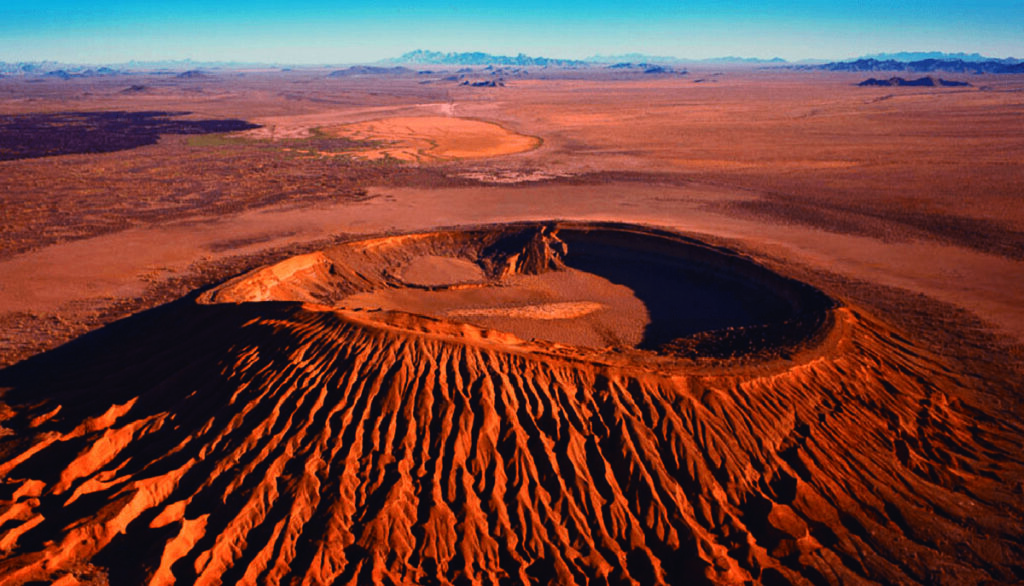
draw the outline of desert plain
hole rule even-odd
[[[1020,393],[1024,363],[1024,78],[1016,75],[961,75],[968,87],[857,87],[864,74],[727,67],[670,75],[536,69],[487,85],[461,84],[449,71],[331,76],[328,71],[221,71],[194,75],[0,81],[0,569],[0,583],[752,583],[1012,583],[1024,580],[1024,428]]]

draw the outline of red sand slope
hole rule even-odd
[[[1005,583],[1022,579],[1022,429],[970,404],[974,382],[873,319],[846,307],[831,309],[826,330],[782,358],[717,361],[713,366],[639,350],[590,350],[560,346],[397,312],[353,312],[318,304],[276,301],[203,305],[187,299],[108,327],[57,351],[0,372],[6,434],[0,447],[0,582],[13,583],[66,577],[115,583],[492,583],[497,582],[770,583]]]

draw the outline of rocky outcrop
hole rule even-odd
[[[326,77],[335,78],[341,78],[355,76],[378,75],[402,75],[415,73],[411,70],[404,67],[381,67],[375,66],[357,65],[344,69],[332,71]]]
[[[971,84],[967,82],[955,81],[934,78],[930,76],[914,79],[906,79],[899,77],[893,77],[886,79],[882,79],[870,78],[857,84],[862,87],[868,86],[931,87],[969,87]]]
[[[928,59],[907,62],[894,60],[859,59],[854,61],[834,62],[821,65],[798,67],[806,69],[816,69],[832,71],[903,71],[920,73],[933,72],[941,72],[983,74],[1015,74],[1024,73],[1024,62],[1009,60],[966,61],[959,59]]]

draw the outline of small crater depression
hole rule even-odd
[[[350,242],[260,269],[226,283],[204,295],[204,302],[298,301],[374,315],[410,314],[512,334],[521,339],[595,348],[632,348],[676,355],[726,357],[766,351],[784,352],[807,342],[825,329],[833,302],[816,289],[773,272],[738,254],[672,233],[630,225],[554,222],[505,225],[386,237]]]

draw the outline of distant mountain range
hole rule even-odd
[[[366,65],[358,65],[333,72],[334,77],[388,73],[401,73],[392,66],[404,64],[457,66],[546,67],[580,69],[618,65],[622,68],[639,68],[644,70],[678,64],[698,64],[786,66],[794,69],[867,72],[881,71],[894,72],[1009,73],[1024,73],[1024,60],[1012,58],[991,58],[975,53],[912,52],[881,53],[852,60],[830,62],[808,60],[792,63],[778,57],[770,59],[735,57],[731,56],[707,59],[693,59],[632,53],[612,55],[597,55],[579,60],[529,56],[521,53],[515,56],[495,55],[484,52],[447,52],[415,50],[397,57]],[[69,64],[53,61],[0,63],[0,77],[33,76],[66,79],[143,73],[160,74],[177,74],[183,72],[196,72],[189,77],[199,77],[201,71],[226,71],[242,69],[279,68],[281,64],[229,61],[199,61],[185,60],[130,61],[118,64],[102,65]],[[321,67],[326,65],[293,65],[294,68]]]
[[[1014,62],[1019,60],[1013,59],[998,59],[991,57],[984,56],[978,53],[965,53],[961,52],[957,53],[931,52],[899,52],[895,53],[881,53],[862,56],[862,59],[875,59],[881,61],[898,61],[907,62],[920,61],[932,59],[939,60],[958,60],[968,62],[1001,61],[1009,61]]]
[[[264,67],[273,67],[267,64],[217,61],[213,62],[203,62],[187,59],[183,60],[131,61],[124,63],[100,65],[74,64],[51,61],[17,62],[12,63],[0,61],[0,74],[11,75],[48,75],[52,77],[95,77],[109,75],[122,75],[143,72],[180,72],[204,70],[225,70]]]
[[[628,54],[606,55],[594,55],[583,60],[588,63],[601,64],[632,63],[655,63],[659,64],[678,63],[683,61],[677,57],[669,56],[657,56],[638,53],[626,53]]]
[[[633,53],[614,55],[597,55],[580,60],[562,59],[529,56],[521,53],[515,56],[495,55],[483,52],[451,52],[447,53],[423,50],[417,50],[406,53],[399,57],[384,62],[391,63],[474,66],[479,65],[514,66],[540,66],[580,68],[595,65],[626,63],[661,64],[704,63],[737,64],[780,64],[788,62],[780,58],[766,59],[734,57],[733,56],[707,59],[688,59],[665,56],[655,56],[638,53]]]
[[[140,61],[134,60],[121,64],[116,64],[111,66],[134,71],[159,70],[173,70],[177,71],[207,69],[233,69],[277,67],[281,65],[262,62],[222,61],[198,61],[190,59],[180,60],[160,60]]]
[[[621,62],[610,65],[604,65],[608,69],[626,71],[638,71],[647,74],[664,74],[685,75],[688,73],[686,69],[677,69],[666,64],[662,63],[642,62],[638,63],[628,62]]]
[[[336,78],[367,75],[381,75],[388,74],[397,75],[415,73],[411,70],[404,67],[384,67],[361,65],[355,65],[347,68],[333,71],[327,75],[331,78]]]
[[[557,67],[568,67],[572,68],[585,67],[589,65],[587,61],[528,56],[521,53],[515,56],[503,56],[480,52],[447,53],[423,50],[415,50],[404,54],[398,58],[386,60],[387,62],[396,63],[473,66],[478,65],[524,66]]]
[[[914,87],[968,87],[972,85],[967,82],[946,80],[941,78],[937,79],[931,76],[928,76],[916,79],[906,79],[899,77],[894,77],[887,79],[882,79],[870,78],[859,83],[858,86],[864,87],[873,86],[882,86],[886,87],[897,86],[901,87],[905,86]]]
[[[832,71],[873,72],[881,71],[890,72],[913,72],[917,73],[938,72],[980,74],[1001,74],[1024,73],[1024,63],[1015,59],[993,59],[977,61],[967,61],[960,59],[928,59],[906,62],[893,59],[882,60],[871,58],[863,58],[852,61],[836,62],[810,66],[796,66],[800,69],[815,69]]]
[[[693,59],[664,56],[655,56],[638,53],[630,53],[617,55],[597,55],[584,59],[587,63],[601,64],[630,63],[665,64],[681,64],[698,63],[721,64],[778,64],[789,63],[785,60],[777,57],[769,59],[737,57],[733,56],[699,59]]]
[[[62,78],[66,79],[78,75],[83,76],[87,75],[92,77],[117,74],[121,72],[110,67],[102,66],[103,67],[64,64],[52,61],[43,61],[39,62],[24,62],[10,63],[0,62],[0,74],[7,75],[36,75]]]

